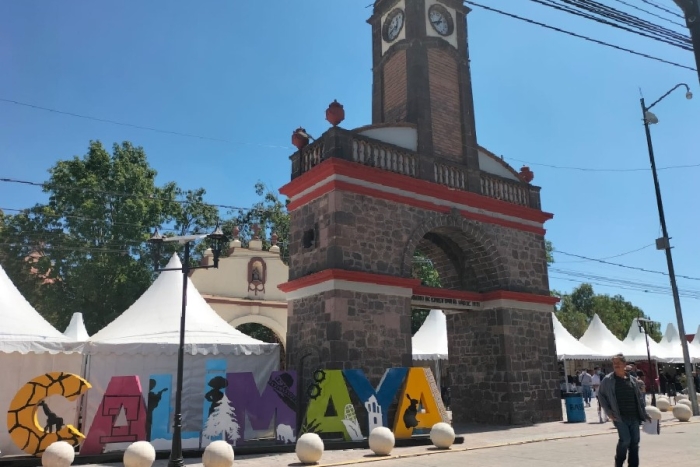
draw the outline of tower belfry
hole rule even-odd
[[[551,315],[556,301],[549,294],[544,223],[554,216],[540,209],[540,188],[531,183],[535,175],[525,166],[519,172],[477,143],[468,50],[466,18],[469,11],[459,0],[376,0],[371,18],[373,67],[372,124],[351,130],[340,128],[339,103],[330,104],[328,116],[333,126],[312,143],[300,130],[292,138],[299,150],[292,155],[291,182],[279,190],[290,199],[289,282],[280,286],[289,302],[287,350],[289,368],[298,368],[302,357],[313,355],[304,365],[332,369],[360,368],[377,384],[388,367],[412,366],[411,331],[412,309],[441,309],[446,313],[453,421],[507,424],[527,424],[561,419],[558,368]],[[440,288],[424,285],[416,272],[422,261],[429,261],[439,276]],[[300,387],[306,387],[308,375],[301,375]]]
[[[375,3],[374,13],[369,22],[372,26],[373,50],[373,87],[372,116],[373,124],[388,124],[403,122],[416,124],[418,132],[418,153],[445,160],[466,166],[469,175],[468,190],[480,192],[478,175],[479,165],[472,90],[469,65],[466,18],[469,11],[460,0],[380,0]]]

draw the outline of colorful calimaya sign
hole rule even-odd
[[[150,375],[146,399],[138,376],[115,376],[110,380],[96,414],[87,416],[93,419],[86,436],[52,412],[44,400],[49,396],[60,395],[72,401],[90,390],[91,385],[79,376],[65,373],[48,373],[30,381],[17,392],[7,413],[8,430],[14,443],[27,453],[38,456],[53,442],[63,440],[75,446],[82,443],[80,454],[87,455],[102,453],[108,444],[150,440],[158,450],[170,448],[173,409],[169,403],[173,389],[172,375]],[[309,392],[309,403],[300,432],[313,432],[347,440],[362,440],[376,426],[392,427],[397,438],[412,437],[414,430],[429,429],[436,423],[448,420],[437,386],[430,370],[426,368],[392,368],[387,370],[378,387],[373,387],[361,370],[316,370]],[[204,423],[200,432],[183,432],[183,446],[197,448],[222,438],[234,446],[259,437],[255,432],[273,430],[277,443],[295,443],[297,436],[297,378],[294,372],[274,371],[270,376],[262,391],[258,390],[253,373],[226,373],[225,360],[209,360],[206,366],[202,411]],[[360,427],[349,387],[366,411],[366,425]],[[40,426],[36,415],[39,410],[43,411],[47,421],[44,427]],[[388,410],[396,401],[397,405],[395,420],[391,423]]]

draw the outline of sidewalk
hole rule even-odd
[[[377,467],[387,467],[395,465],[431,465],[450,466],[441,462],[443,457],[449,458],[460,453],[464,456],[480,451],[510,449],[514,447],[535,444],[544,445],[544,442],[586,440],[597,444],[596,438],[606,438],[605,443],[614,445],[618,436],[611,422],[599,424],[596,406],[592,407],[585,409],[587,422],[571,424],[564,422],[555,422],[523,427],[504,427],[476,425],[455,426],[456,433],[465,437],[464,445],[456,445],[449,451],[441,451],[429,446],[395,448],[390,457],[377,457],[368,449],[325,451],[318,467],[355,464],[382,461]],[[277,467],[299,466],[298,459],[294,453],[246,456],[237,456],[233,466]],[[693,417],[690,422],[683,423],[674,418],[671,412],[662,413],[661,427],[662,433],[693,431],[696,440],[700,432],[700,417]],[[201,465],[201,459],[185,459],[186,464],[196,467]],[[154,467],[166,467],[167,460],[155,462]],[[645,440],[651,438],[664,438],[645,435]],[[121,464],[99,464],[107,466],[118,466]],[[575,451],[570,451],[568,455],[575,457]],[[561,465],[562,460],[558,459],[557,464]],[[431,464],[425,463],[429,457]],[[606,455],[608,449],[601,451]],[[571,467],[567,459],[567,466]]]

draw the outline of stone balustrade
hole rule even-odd
[[[466,167],[425,156],[421,156],[416,152],[342,129],[335,127],[330,129],[317,140],[291,156],[292,166],[292,179],[297,178],[328,158],[337,158],[411,177],[441,184],[457,190],[468,191],[476,191],[485,196],[521,206],[540,209],[540,188],[523,182],[513,180],[484,172],[480,172],[478,186],[470,187]]]

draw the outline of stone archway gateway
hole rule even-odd
[[[561,420],[558,375],[551,316],[554,300],[549,294],[543,224],[553,216],[540,209],[539,188],[530,184],[533,175],[526,167],[519,173],[476,143],[466,32],[467,9],[459,0],[376,0],[370,21],[373,33],[373,125],[350,131],[334,126],[310,145],[301,132],[293,138],[300,150],[292,155],[292,181],[280,191],[290,198],[290,281],[280,286],[289,301],[287,345],[289,368],[295,368],[302,354],[311,346],[319,350],[321,366],[329,369],[362,368],[376,385],[387,367],[411,366],[411,306],[439,307],[447,312],[453,421],[516,424]],[[416,250],[431,258],[443,279],[444,290],[425,287],[411,277],[411,261]],[[431,20],[438,9],[447,27],[439,27]],[[339,121],[336,105],[329,110],[329,118],[335,126]]]

